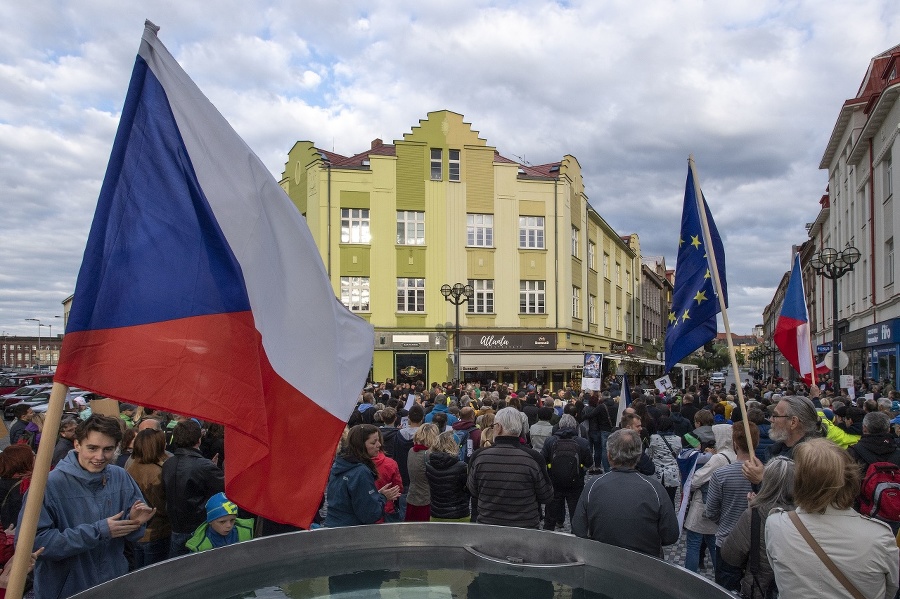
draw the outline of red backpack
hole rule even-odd
[[[890,522],[900,522],[900,467],[890,462],[876,462],[869,465],[862,483],[860,494],[860,511],[862,515]]]

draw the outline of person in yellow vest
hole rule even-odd
[[[186,547],[193,552],[199,552],[252,539],[254,524],[253,519],[249,518],[245,519],[237,518],[238,507],[227,498],[224,493],[220,492],[210,498],[206,503],[207,517],[206,522],[198,527],[191,538],[186,543]]]

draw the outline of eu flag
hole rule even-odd
[[[665,341],[665,369],[668,373],[676,363],[699,347],[715,338],[717,331],[716,314],[722,310],[717,300],[707,248],[704,240],[691,163],[689,163],[676,268],[672,306],[668,315],[668,323]],[[700,196],[708,225],[723,293],[723,303],[727,308],[727,291],[725,273],[725,261],[723,245],[702,192]]]

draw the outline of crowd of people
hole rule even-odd
[[[665,559],[664,547],[685,539],[684,568],[696,572],[707,562],[720,586],[747,598],[790,597],[894,597],[898,587],[900,512],[900,403],[875,386],[852,398],[826,384],[811,386],[745,381],[745,415],[732,390],[707,383],[663,394],[635,385],[632,402],[620,416],[621,380],[610,376],[601,391],[552,390],[532,382],[516,388],[497,384],[369,384],[360,396],[335,455],[316,526],[335,527],[401,522],[459,522],[557,530]],[[252,517],[224,495],[224,430],[218,425],[122,404],[120,418],[92,414],[62,420],[37,530],[34,586],[38,596],[67,596],[135,569],[173,557],[293,529]],[[0,454],[0,527],[11,536],[19,522],[34,460],[35,436],[24,433],[34,414],[22,409],[10,432],[17,440]],[[888,491],[874,497],[869,487]]]

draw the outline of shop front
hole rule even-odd
[[[851,332],[842,337],[842,343],[844,350],[850,358],[849,372],[858,378],[871,379],[883,384],[888,384],[892,387],[896,386],[898,367],[898,341],[900,341],[900,317],[864,327]]]
[[[554,390],[572,385],[576,389],[580,388],[581,373],[584,363],[584,352],[557,350],[557,333],[521,333],[469,332],[460,334],[460,369],[463,380],[469,382],[479,381],[486,385],[493,381],[509,385],[514,388],[531,383],[542,387],[549,386]]]
[[[376,331],[375,340],[375,351],[373,363],[373,380],[380,381],[391,379],[399,383],[415,383],[420,381],[427,387],[432,380],[437,381],[447,380],[449,364],[447,350],[447,336],[441,332],[410,332]]]

